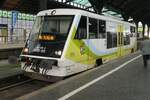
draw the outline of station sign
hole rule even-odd
[[[16,11],[12,11],[12,12],[11,16],[12,15],[11,19],[12,17],[11,21],[12,19],[11,27],[13,28],[15,25],[18,19],[18,13],[20,12]]]
[[[35,19],[35,15],[28,14],[22,13],[19,12],[18,15],[18,19],[21,20],[25,20],[34,21]],[[12,16],[13,11],[10,11],[0,10],[0,17],[3,18],[11,18]]]

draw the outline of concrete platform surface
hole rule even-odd
[[[16,100],[150,100],[150,63],[147,69],[146,70],[143,66],[142,58],[140,54],[141,53],[135,53],[133,54],[128,55],[130,56],[123,57],[119,59],[114,60],[108,63],[101,66],[85,72],[72,77],[57,83],[41,89],[32,93],[29,94],[22,97],[17,98]]]
[[[1,50],[5,49],[9,49],[22,48],[25,46],[25,43],[19,42],[17,43],[10,44],[12,43],[8,44],[0,44],[0,50],[3,49]]]

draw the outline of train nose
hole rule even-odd
[[[39,72],[43,74],[44,73],[45,75],[46,71],[53,69],[52,68],[52,66],[57,66],[57,61],[53,60],[43,60],[45,59],[39,60],[35,59],[31,62],[33,63],[30,69],[35,72]],[[40,71],[41,68],[42,71]]]

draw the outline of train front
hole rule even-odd
[[[21,67],[25,74],[33,78],[44,80],[48,80],[50,78],[53,82],[53,78],[54,76],[54,81],[57,80],[57,76],[59,77],[63,76],[62,73],[63,70],[60,69],[60,67],[58,67],[58,62],[63,54],[63,50],[67,39],[68,34],[70,30],[73,19],[73,16],[65,15],[57,15],[53,16],[39,16],[37,17],[33,27],[27,41],[25,46],[20,57],[21,57]]]

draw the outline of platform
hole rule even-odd
[[[20,43],[16,43],[10,44],[12,43],[4,44],[0,44],[0,60],[7,59],[9,59],[10,56],[14,56],[19,57],[19,55],[20,55],[23,48],[25,44],[21,42]]]
[[[0,50],[6,49],[10,49],[23,48],[25,44],[26,43],[12,43],[14,44],[9,43],[11,44],[0,44]]]
[[[9,59],[10,56],[14,56],[19,57],[20,54],[22,50],[25,45],[25,40],[21,37],[14,37],[16,38],[13,37],[11,42],[10,39],[8,41],[7,38],[4,42],[3,38],[5,38],[0,36],[0,60],[7,59]],[[6,37],[9,38],[11,37]]]
[[[10,64],[9,65],[8,60],[0,60],[0,80],[6,78],[17,75],[22,73],[20,66],[21,65],[14,64]]]
[[[141,53],[135,53],[128,56],[120,58],[122,59],[117,59],[110,62],[101,66],[90,70],[62,81],[39,90],[32,93],[16,99],[17,100],[149,100],[150,96],[150,85],[149,87],[150,81],[150,65],[146,70],[143,66],[142,58],[140,54]]]

